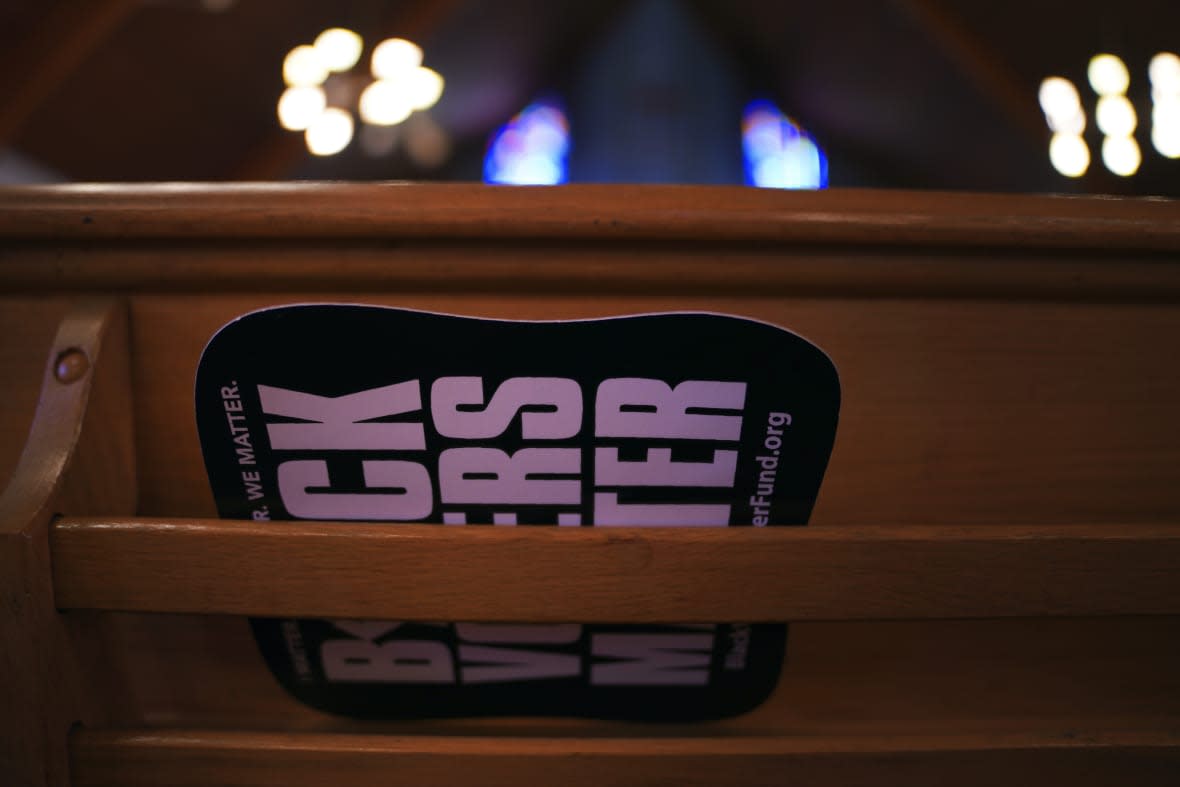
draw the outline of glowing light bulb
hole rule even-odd
[[[1164,125],[1158,123],[1153,126],[1152,133],[1152,142],[1155,149],[1162,155],[1170,159],[1180,158],[1180,123]]]
[[[404,39],[395,38],[382,41],[374,49],[371,59],[371,69],[373,76],[379,79],[392,79],[418,68],[422,62],[422,50],[414,43]]]
[[[1069,134],[1059,133],[1052,136],[1049,153],[1052,165],[1059,173],[1068,177],[1079,177],[1087,171],[1090,163],[1090,154],[1087,146],[1081,136]]]
[[[1079,107],[1075,113],[1069,116],[1048,117],[1048,124],[1052,132],[1059,133],[1063,133],[1075,135],[1080,135],[1085,131],[1086,125],[1086,116],[1084,111]]]
[[[1087,75],[1091,86],[1096,93],[1101,96],[1116,95],[1125,93],[1129,85],[1130,77],[1126,66],[1120,58],[1111,54],[1098,54],[1091,59],[1088,66]]]
[[[1062,77],[1052,76],[1043,80],[1040,87],[1038,97],[1043,111],[1047,117],[1070,115],[1081,108],[1080,97],[1073,83]]]
[[[293,87],[321,85],[326,79],[328,75],[328,71],[314,47],[307,45],[300,45],[291,50],[284,59],[283,68],[283,76],[287,85]]]
[[[1056,133],[1080,135],[1085,129],[1086,119],[1079,95],[1073,83],[1064,78],[1053,76],[1043,80],[1040,87],[1038,98],[1050,130]]]
[[[1102,158],[1105,165],[1112,173],[1124,177],[1132,175],[1138,170],[1141,163],[1141,154],[1137,142],[1131,137],[1123,137],[1109,136],[1104,139],[1102,149]]]
[[[377,80],[370,84],[361,94],[359,104],[360,117],[367,123],[380,126],[392,126],[403,122],[413,111],[411,97],[404,82],[397,82],[389,80]]]
[[[354,67],[359,60],[363,47],[363,41],[357,33],[344,28],[329,28],[320,33],[313,44],[321,63],[331,72],[344,72]]]
[[[1167,92],[1180,92],[1180,57],[1170,52],[1161,52],[1153,57],[1149,65],[1149,77],[1154,88]]]
[[[411,105],[414,110],[425,110],[435,105],[440,98],[444,88],[444,81],[441,75],[431,69],[424,67],[419,67],[414,69],[406,75],[406,91],[409,97]]]
[[[1167,103],[1171,101],[1180,100],[1180,85],[1175,89],[1156,87],[1152,87],[1151,92],[1151,96],[1153,104]]]
[[[347,111],[333,107],[325,110],[305,131],[305,141],[310,152],[318,156],[329,156],[340,152],[348,145],[352,138],[354,130],[353,118]]]
[[[1159,98],[1154,104],[1152,114],[1152,131],[1151,136],[1153,147],[1162,155],[1168,158],[1180,158],[1180,93],[1174,93]]]
[[[1180,96],[1166,100],[1158,102],[1154,105],[1152,114],[1153,118],[1153,126],[1158,127],[1169,127],[1173,126],[1180,127]]]
[[[277,112],[281,126],[286,129],[294,131],[305,131],[324,110],[326,105],[326,97],[323,89],[317,86],[288,87],[279,99]]]
[[[1127,137],[1133,133],[1137,125],[1137,115],[1131,102],[1124,95],[1106,95],[1099,99],[1095,114],[1097,127],[1106,135],[1116,137]]]

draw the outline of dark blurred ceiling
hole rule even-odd
[[[34,177],[89,181],[284,179],[294,177],[357,179],[480,179],[479,163],[489,134],[542,90],[562,91],[595,45],[635,3],[624,0],[336,0],[0,0],[0,151]],[[1146,62],[1158,51],[1180,51],[1180,2],[1173,0],[1039,2],[1035,0],[829,0],[822,2],[738,0],[679,0],[731,59],[749,93],[768,95],[810,130],[829,153],[832,185],[982,190],[1180,195],[1180,163],[1157,156],[1148,142]],[[330,26],[352,27],[370,44],[389,36],[409,37],[424,47],[427,64],[446,77],[446,92],[430,116],[450,136],[453,152],[446,164],[427,170],[402,155],[368,156],[355,144],[338,156],[317,160],[305,151],[301,136],[278,128],[274,106],[283,88],[280,65],[286,52]],[[1039,82],[1053,73],[1071,78],[1086,95],[1086,61],[1101,50],[1121,55],[1133,71],[1130,95],[1139,110],[1144,166],[1134,178],[1115,178],[1095,161],[1085,177],[1072,181],[1052,171],[1046,154],[1049,135],[1036,100]]]

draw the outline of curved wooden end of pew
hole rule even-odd
[[[126,498],[128,490],[101,490],[102,484],[69,478],[68,470],[77,454],[91,452],[89,442],[104,443],[133,461],[129,441],[130,428],[128,419],[104,418],[109,412],[89,414],[99,408],[91,406],[92,390],[101,389],[102,399],[124,398],[129,387],[125,307],[109,299],[94,299],[81,302],[62,322],[48,356],[36,412],[21,458],[6,489],[0,497],[0,534],[33,533],[39,519],[57,513],[49,510],[56,494],[62,492],[76,496],[114,493]],[[93,432],[102,431],[102,436],[83,442],[83,424],[103,420]],[[109,509],[127,510],[128,505],[104,505]],[[98,472],[97,468],[87,468],[87,472]],[[104,385],[94,384],[101,377]],[[75,482],[67,488],[67,480]]]
[[[73,723],[98,717],[99,702],[83,678],[84,668],[72,651],[66,626],[54,607],[48,538],[50,521],[58,513],[78,507],[125,511],[134,510],[134,467],[129,416],[115,417],[129,396],[126,321],[123,305],[110,300],[92,300],[81,303],[63,320],[49,352],[37,409],[20,461],[0,501],[0,708],[0,771],[6,784],[36,785],[65,783],[67,776],[67,734]]]

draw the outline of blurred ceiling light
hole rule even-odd
[[[1102,159],[1105,165],[1112,173],[1124,177],[1132,176],[1139,169],[1141,162],[1141,153],[1138,145],[1132,137],[1107,136],[1103,141],[1102,152]]]
[[[322,64],[330,71],[339,73],[347,71],[353,68],[359,60],[363,49],[363,41],[357,33],[344,28],[329,28],[320,33],[313,45]]]
[[[1125,63],[1114,54],[1099,54],[1090,59],[1087,72],[1090,84],[1099,97],[1095,109],[1095,123],[1104,136],[1101,160],[1112,173],[1125,177],[1133,176],[1141,167],[1143,154],[1134,136],[1139,123],[1138,112],[1126,93],[1130,83],[1130,74]],[[1049,77],[1042,81],[1038,98],[1053,136],[1050,145],[1050,158],[1054,167],[1065,176],[1078,177],[1086,171],[1089,163],[1089,152],[1081,136],[1087,122],[1076,88],[1062,77]],[[1180,56],[1172,52],[1159,52],[1150,60],[1147,70],[1151,86],[1151,140],[1154,148],[1166,158],[1180,158]]]
[[[311,86],[321,85],[326,79],[328,75],[328,71],[315,48],[308,45],[300,45],[291,50],[284,59],[283,68],[283,75],[285,83],[290,87]]]
[[[1153,57],[1149,65],[1149,75],[1153,88],[1168,92],[1180,93],[1180,57],[1170,52],[1161,52]]]
[[[295,131],[304,131],[309,150],[316,155],[326,156],[339,152],[350,143],[355,130],[353,116],[344,108],[356,102],[356,111],[367,128],[390,128],[403,122],[415,111],[428,109],[436,104],[444,91],[444,79],[439,73],[421,65],[423,54],[417,45],[405,39],[393,38],[380,42],[371,53],[371,67],[374,79],[357,95],[358,79],[350,77],[328,79],[330,73],[347,73],[357,65],[364,50],[363,38],[346,28],[334,27],[323,30],[316,38],[314,45],[299,45],[288,53],[283,62],[283,76],[288,88],[279,99],[278,114],[281,127]],[[397,143],[397,135],[375,133],[365,150],[391,152]],[[434,145],[435,154],[425,153],[419,158],[435,160],[443,146]],[[448,139],[442,157],[450,154]],[[431,146],[422,142],[423,150]]]
[[[1180,158],[1180,57],[1170,52],[1160,52],[1151,59],[1148,70],[1152,88],[1152,127],[1151,138],[1153,147],[1162,155],[1171,159]]]
[[[364,122],[380,126],[394,126],[406,120],[414,109],[409,92],[404,84],[389,80],[377,80],[367,86],[361,94],[359,101],[359,113]]]
[[[392,79],[411,71],[421,66],[423,55],[421,48],[408,40],[397,38],[391,38],[381,42],[374,48],[371,58],[371,72],[374,77],[380,79]]]
[[[1087,71],[1088,80],[1095,93],[1101,96],[1116,95],[1125,93],[1129,85],[1130,77],[1127,67],[1119,57],[1111,54],[1100,54],[1094,56],[1089,63]]]
[[[328,156],[336,154],[347,147],[353,136],[354,126],[351,114],[339,108],[329,107],[306,130],[305,139],[309,151],[318,156]]]
[[[1158,102],[1154,105],[1152,114],[1154,127],[1180,127],[1180,97],[1177,98]]]
[[[283,128],[294,131],[305,131],[324,110],[326,106],[326,98],[323,89],[317,86],[288,87],[279,99],[277,110],[280,123]]]
[[[484,180],[489,183],[522,185],[553,185],[563,183],[568,179],[569,125],[563,110],[555,100],[543,100],[531,104],[498,130],[489,146],[484,165]]]
[[[1105,135],[1113,137],[1128,137],[1133,133],[1137,125],[1137,116],[1133,106],[1125,95],[1105,95],[1098,100],[1095,115],[1096,125]]]
[[[1039,102],[1044,113],[1050,130],[1056,133],[1081,134],[1085,129],[1086,122],[1084,109],[1081,104],[1079,95],[1073,83],[1061,77],[1054,76],[1043,79],[1039,92]]]
[[[1155,149],[1162,155],[1170,159],[1180,158],[1180,123],[1170,124],[1156,124],[1152,128],[1152,142]]]
[[[810,134],[789,119],[776,107],[768,101],[755,101],[748,105],[743,115],[743,147],[748,184],[761,187],[797,189],[818,189],[827,187],[827,159]]]
[[[1180,158],[1180,91],[1173,93],[1157,96],[1152,111],[1152,127],[1151,138],[1153,147],[1162,155],[1171,159]]]
[[[1086,130],[1086,115],[1080,107],[1071,117],[1059,118],[1052,117],[1048,119],[1050,131],[1077,135],[1081,135]]]
[[[1080,135],[1057,133],[1051,139],[1049,152],[1052,165],[1060,174],[1074,178],[1079,177],[1087,171],[1090,163],[1090,152],[1085,142]]]
[[[1047,117],[1058,116],[1068,116],[1081,109],[1080,97],[1076,88],[1070,80],[1057,76],[1052,76],[1044,79],[1041,84],[1038,96],[1041,107]]]
[[[406,74],[407,92],[413,110],[425,110],[434,106],[441,97],[444,87],[444,81],[441,75],[429,68],[423,67],[418,67]]]

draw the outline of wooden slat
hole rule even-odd
[[[875,785],[990,787],[999,784],[1068,784],[1072,787],[1173,785],[1180,768],[1180,737],[1166,733],[1097,733],[942,735],[706,737],[554,737],[544,738],[348,735],[211,731],[81,731],[71,740],[73,784],[79,787],[133,784],[166,784],[180,787],[225,784],[294,787],[329,784],[369,785],[408,784],[517,785],[542,783],[578,786],[661,784],[689,785],[744,784]]]
[[[514,528],[199,520],[80,519],[59,520],[53,531],[55,595],[59,607],[137,611],[436,620],[633,622],[742,620],[757,621],[1180,613],[1180,525],[795,528]]]
[[[334,297],[357,303],[389,298],[403,304],[420,294],[451,294],[580,296],[580,308],[569,311],[601,310],[619,297],[677,296],[678,310],[686,310],[689,297],[799,298],[1006,300],[1009,305],[1040,301],[1161,303],[1171,305],[1180,302],[1180,265],[1164,264],[1150,255],[1081,252],[1071,259],[1016,250],[1001,256],[890,249],[842,251],[799,246],[788,251],[771,246],[721,247],[704,242],[691,245],[638,243],[608,250],[591,242],[575,245],[468,240],[405,242],[382,246],[369,241],[343,241],[338,245],[294,239],[258,245],[248,242],[208,248],[199,244],[170,248],[149,244],[28,245],[13,253],[0,248],[0,290],[42,297],[44,293],[123,292],[138,295],[167,294],[206,297],[205,308],[218,308],[226,299],[248,293],[271,302],[287,293],[300,293],[303,301]]]
[[[749,714],[684,730],[635,724],[609,727],[620,734],[796,735],[914,734],[960,729],[1018,731],[1106,729],[1180,730],[1180,616],[1120,616],[1097,618],[1027,618],[853,622],[803,622],[790,624],[787,655],[777,686],[767,701]],[[270,675],[246,619],[227,616],[97,613],[117,627],[147,722],[159,725],[293,731],[489,735],[600,734],[606,723],[572,719],[479,719],[389,722],[366,722],[330,717],[297,702]]]
[[[231,185],[191,184],[77,185],[0,188],[0,237],[44,240],[158,238],[173,240],[243,238],[310,239],[468,238],[646,240],[852,245],[967,246],[994,249],[1031,248],[1180,250],[1180,203],[1165,200],[1084,198],[864,190],[839,190],[797,193],[772,189],[615,185],[510,188],[464,184],[390,184],[372,185],[255,183]]]

